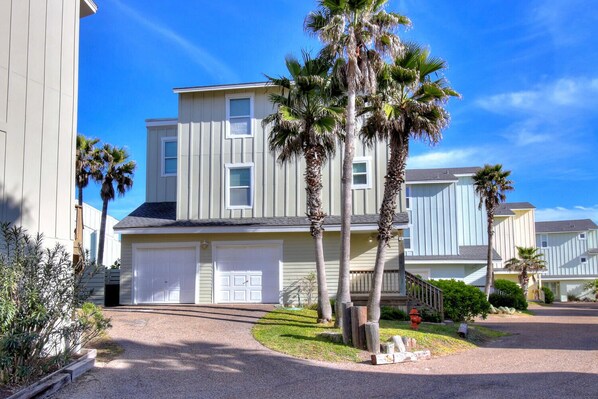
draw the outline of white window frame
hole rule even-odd
[[[581,257],[580,258],[580,263],[583,265],[587,264],[587,257],[583,256]]]
[[[580,232],[582,233],[579,233],[578,238],[580,240],[586,240],[587,236],[588,235],[584,232]]]
[[[254,202],[255,183],[254,174],[254,163],[226,163],[225,166],[225,193],[226,209],[252,209]],[[231,205],[230,202],[230,169],[241,169],[244,168],[250,168],[250,205]]]
[[[409,245],[408,247],[405,243],[405,236],[403,233],[403,240],[404,250],[407,251],[412,251],[413,249],[413,232],[412,227],[410,224],[404,231],[410,230],[409,231]]]
[[[177,154],[175,158],[177,162],[177,173],[178,171],[178,159],[179,155],[178,142],[177,137],[162,137],[161,142],[161,176],[164,177],[170,177],[175,176],[177,175],[176,171],[175,173],[166,173],[165,167],[166,161],[165,146],[167,142],[173,142],[177,143]]]
[[[355,163],[366,163],[366,173],[365,171],[366,179],[366,184],[354,184],[354,176],[352,181],[352,189],[356,190],[365,189],[371,189],[371,157],[354,157],[352,165],[352,168]],[[352,177],[354,174],[352,172]]]
[[[411,210],[412,208],[412,198],[410,194],[411,194],[412,187],[406,184],[405,187],[405,196],[406,210]]]
[[[548,248],[548,235],[546,234],[540,234],[540,248]]]
[[[225,96],[226,106],[226,115],[225,132],[225,136],[227,139],[234,138],[250,138],[254,136],[254,93],[238,93],[234,94],[228,94]],[[249,134],[238,135],[232,134],[230,126],[230,99],[243,99],[247,97],[250,101],[250,115],[247,116],[250,118],[249,128],[250,130]]]

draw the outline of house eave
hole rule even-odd
[[[177,94],[192,93],[233,90],[246,89],[273,87],[273,85],[269,82],[251,82],[253,83],[231,84],[214,85],[206,86],[182,87],[173,89],[173,92]]]
[[[98,7],[93,0],[81,0],[80,3],[80,18],[83,18],[92,15],[96,13],[98,9]]]

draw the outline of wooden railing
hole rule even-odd
[[[400,274],[399,270],[385,270],[383,275],[382,290],[382,294],[404,295],[412,301],[436,311],[443,317],[444,313],[443,304],[443,294],[441,289],[414,275],[405,271],[406,288],[406,292],[400,292]],[[373,271],[350,271],[350,286],[351,294],[369,294],[372,285]]]

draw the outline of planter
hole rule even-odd
[[[19,399],[44,398],[59,391],[63,387],[76,379],[94,366],[97,353],[96,349],[82,349],[82,356],[75,361],[51,374],[44,377],[38,381],[26,387],[6,399]]]

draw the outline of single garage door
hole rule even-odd
[[[280,285],[279,274],[281,249],[279,245],[272,246],[256,245],[218,245],[214,254],[216,303],[279,303]]]
[[[135,303],[195,303],[196,268],[196,247],[173,247],[171,248],[137,248],[135,252]]]

